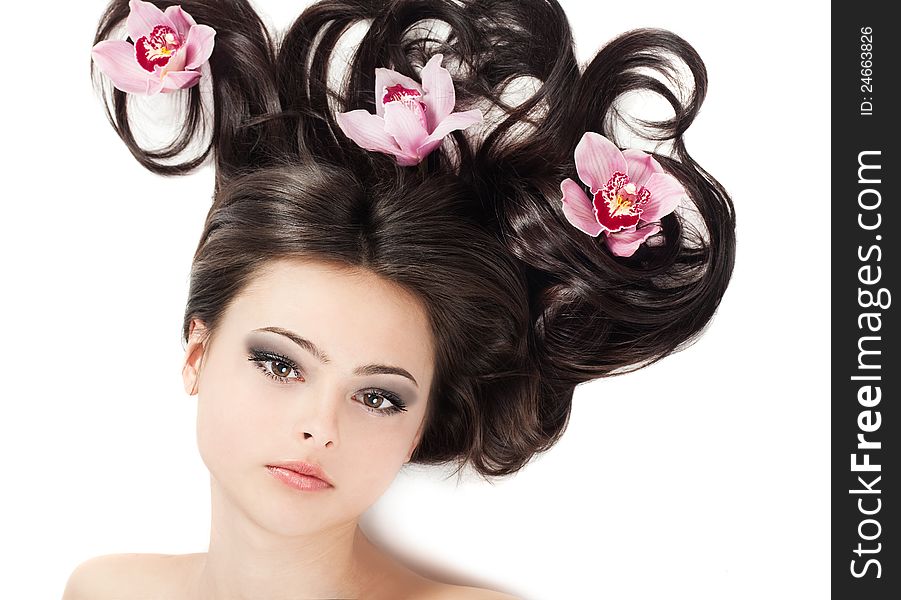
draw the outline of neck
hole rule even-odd
[[[373,561],[375,549],[360,529],[356,520],[300,535],[286,535],[265,527],[232,503],[215,480],[211,480],[212,502],[210,545],[195,578],[193,598],[214,600],[283,600],[301,598],[358,598],[371,581],[363,567]]]

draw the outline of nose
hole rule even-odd
[[[313,444],[317,444],[317,440],[322,439],[322,436],[318,435],[314,436],[314,434],[306,431],[303,433],[304,439],[314,439]],[[328,440],[323,444],[319,443],[325,447],[331,447],[335,444],[332,440]]]
[[[305,443],[310,443],[317,447],[331,448],[338,443],[338,416],[340,404],[343,398],[342,393],[335,387],[324,384],[317,386],[309,386],[298,400],[300,406],[295,423],[294,430],[300,433]]]

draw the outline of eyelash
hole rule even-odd
[[[270,371],[264,364],[269,363],[283,363],[300,375],[300,370],[294,362],[286,357],[270,351],[251,349],[247,360],[253,363],[262,371],[264,375],[283,384],[287,384],[289,380],[298,378],[288,378],[277,375]],[[395,394],[386,390],[374,388],[361,391],[365,394],[370,394],[381,396],[393,405],[387,408],[379,409],[363,404],[364,409],[378,416],[384,416],[401,413],[407,410],[404,402]]]

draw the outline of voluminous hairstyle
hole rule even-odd
[[[730,279],[734,264],[735,218],[730,195],[687,153],[682,136],[698,113],[707,88],[706,68],[695,50],[681,37],[659,28],[629,31],[606,44],[583,69],[576,60],[570,25],[556,0],[322,0],[307,8],[282,36],[274,38],[249,3],[243,0],[154,1],[161,9],[179,3],[197,22],[216,29],[215,47],[200,85],[176,93],[183,109],[170,145],[144,149],[133,134],[134,97],[115,89],[91,67],[112,124],[138,162],[163,176],[187,174],[211,158],[216,174],[213,201],[194,257],[182,333],[186,342],[191,318],[200,318],[212,333],[228,305],[269,261],[282,258],[319,260],[350,269],[366,269],[414,294],[425,306],[436,345],[435,373],[423,435],[411,462],[471,464],[483,477],[510,475],[556,442],[567,426],[576,384],[642,368],[693,342],[713,316]],[[569,225],[562,212],[560,181],[575,176],[574,149],[585,131],[599,132],[617,143],[617,124],[625,120],[619,101],[627,92],[653,92],[668,101],[674,115],[662,121],[638,121],[644,140],[667,143],[672,150],[652,155],[684,185],[692,204],[662,218],[659,244],[644,243],[631,257],[614,257],[604,243]],[[399,167],[392,156],[362,149],[340,131],[334,113],[362,109],[375,113],[374,76],[376,67],[388,67],[418,80],[419,70],[434,53],[441,53],[455,83],[457,112],[479,107],[487,115],[483,132],[456,131],[418,166]],[[328,84],[329,69],[340,37],[360,22],[368,25],[337,90]],[[114,0],[99,22],[94,43],[113,36],[129,13],[127,0]],[[508,86],[533,81],[532,92],[519,102],[508,102]]]

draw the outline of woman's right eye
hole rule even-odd
[[[252,350],[247,360],[252,362],[262,371],[264,375],[281,383],[287,383],[292,380],[303,381],[303,377],[300,375],[299,370],[294,363],[285,357],[269,352],[256,350]],[[289,377],[291,372],[296,372],[296,377]]]

